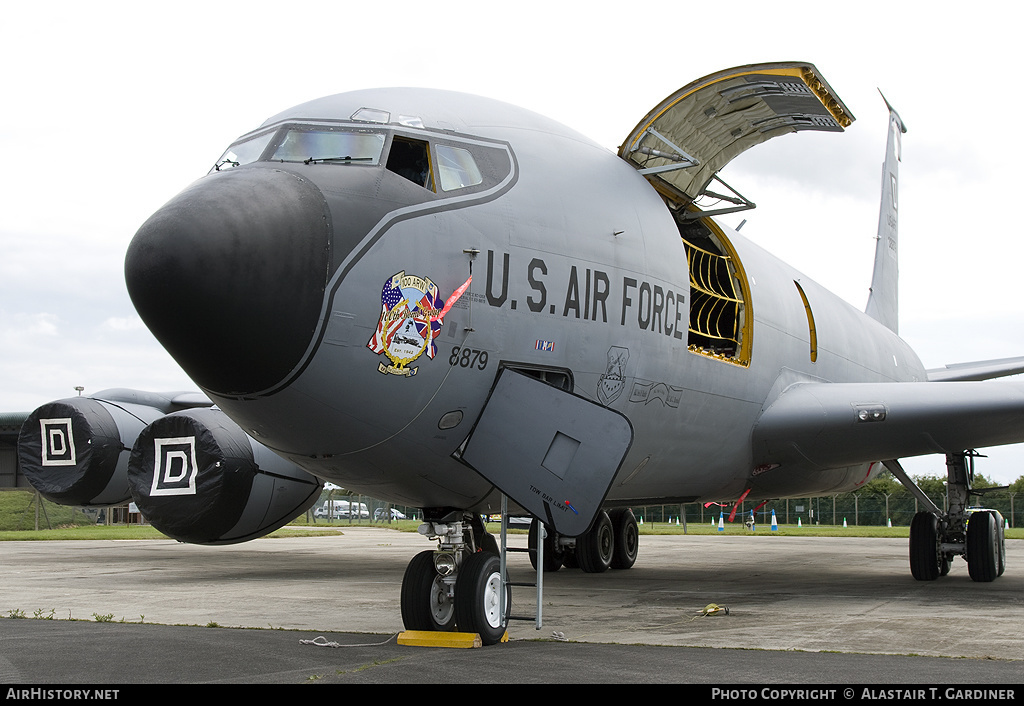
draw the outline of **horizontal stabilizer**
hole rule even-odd
[[[1024,373],[1024,357],[1008,358],[947,365],[943,368],[931,369],[927,371],[929,381],[936,382],[971,381],[980,381]]]
[[[819,470],[927,454],[958,453],[962,450],[1024,442],[1024,383],[1002,382],[965,382],[954,384],[917,383],[806,383],[791,386],[764,412],[755,427],[753,435],[754,465],[775,464],[793,469]]]

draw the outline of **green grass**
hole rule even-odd
[[[0,531],[33,530],[35,526],[37,509],[34,502],[35,494],[28,491],[0,491]],[[78,509],[60,505],[43,499],[39,511],[39,526],[53,528],[95,524],[95,519]]]
[[[42,501],[52,529],[34,530],[35,509],[32,503],[34,494],[27,491],[0,491],[0,541],[25,540],[130,540],[167,539],[150,525],[124,525],[102,526],[95,524],[95,519],[78,510]],[[711,535],[871,537],[908,538],[909,527],[861,526],[806,525],[802,526],[778,524],[778,531],[772,531],[769,524],[757,525],[755,532],[750,532],[740,520],[724,524],[724,531],[719,533],[716,525],[712,526],[709,515],[706,523],[688,521],[687,527],[665,522],[646,522],[639,527],[641,535]],[[270,538],[304,536],[333,536],[349,528],[366,527],[384,528],[405,532],[416,532],[420,522],[416,520],[401,520],[390,523],[374,523],[368,520],[356,521],[341,520],[308,522],[304,515],[285,527],[270,534]],[[1006,539],[1024,539],[1024,528],[1012,528],[1005,531]],[[500,523],[487,523],[487,530],[496,536],[500,533]],[[44,515],[40,512],[40,527],[46,527]],[[524,534],[526,530],[514,529],[511,534]]]

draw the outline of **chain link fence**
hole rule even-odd
[[[772,500],[763,504],[750,502],[741,503],[736,515],[737,519],[746,517],[756,508],[755,517],[758,525],[770,524],[772,510],[779,524],[803,524],[842,525],[844,521],[851,526],[887,526],[890,522],[894,526],[909,526],[915,514],[923,508],[914,496],[905,491],[888,494],[858,492],[807,498]],[[687,522],[711,523],[723,512],[728,516],[733,506],[686,504],[682,505],[658,505],[634,507],[634,513],[649,522],[683,521],[684,515]],[[1024,519],[1024,494],[1003,490],[988,493],[974,500],[977,506],[998,510],[1012,527],[1018,527]],[[939,508],[946,508],[945,494],[927,494]]]

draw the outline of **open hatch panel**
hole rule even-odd
[[[662,195],[678,206],[689,204],[705,193],[716,173],[743,151],[779,135],[805,130],[841,132],[853,122],[853,116],[811,63],[783,62],[742,66],[712,74],[686,85],[663,100],[640,121],[620,148],[618,154],[647,177]],[[713,212],[694,213],[696,217],[754,207],[751,203],[734,191],[735,197],[724,197],[738,206]]]

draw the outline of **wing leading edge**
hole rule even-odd
[[[792,469],[819,470],[928,454],[958,453],[970,449],[1024,442],[1024,383],[978,381],[949,384],[919,383],[802,383],[789,387],[762,414],[752,432],[755,466],[776,465]]]
[[[947,365],[943,368],[931,369],[927,371],[929,381],[936,382],[977,381],[1009,376],[1024,373],[1024,357],[1009,358]]]

